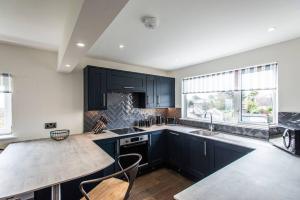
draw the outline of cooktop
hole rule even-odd
[[[145,130],[134,127],[130,127],[128,128],[116,129],[110,130],[110,131],[119,135],[129,134],[130,133],[141,132],[145,131]]]

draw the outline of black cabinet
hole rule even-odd
[[[149,161],[151,166],[153,167],[158,166],[164,163],[165,155],[165,140],[166,136],[163,131],[157,131],[149,133],[150,142],[149,157]]]
[[[130,72],[115,70],[109,70],[108,73],[108,91],[124,92],[124,91],[128,92],[132,91],[137,92],[145,92],[146,90],[146,76],[147,75],[138,73]]]
[[[107,90],[107,70],[101,68],[89,66],[84,69],[84,107],[85,111],[97,110],[101,110],[106,109],[107,103],[107,98],[106,94]]]
[[[156,107],[162,108],[169,107],[175,107],[175,80],[174,78],[164,77],[156,77]]]
[[[118,140],[116,139],[107,139],[103,140],[98,140],[94,142],[101,148],[114,159],[116,160],[118,156],[118,148],[119,150]],[[103,171],[104,175],[108,175],[112,174],[118,170],[118,165],[115,163],[110,166],[104,169]]]
[[[185,150],[183,151],[184,153],[184,163],[185,163],[184,167],[184,171],[187,173],[196,180],[203,178],[209,174],[211,170],[212,166],[211,158],[212,152],[212,145],[211,141],[200,137],[185,135],[184,140],[184,146]]]
[[[160,108],[175,107],[175,79],[173,78],[156,76],[152,76],[148,75],[146,78],[146,107],[149,108]]]
[[[155,76],[147,75],[146,80],[146,108],[155,108],[156,106],[156,80]]]
[[[133,94],[134,102],[135,103],[134,107],[139,108],[162,108],[175,107],[175,79],[168,77],[157,76],[131,72],[117,70],[101,68],[93,66],[87,66],[84,70],[84,105],[85,111],[99,110],[103,110],[107,109],[107,92],[129,92]]]
[[[213,171],[216,171],[222,168],[236,160],[242,157],[248,153],[252,151],[252,149],[231,144],[220,142],[214,141],[213,144],[213,162],[214,164]]]
[[[170,167],[175,169],[177,170],[181,170],[183,162],[182,152],[183,150],[183,145],[182,134],[178,132],[171,131],[167,131],[167,163]]]

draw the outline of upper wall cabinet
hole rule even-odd
[[[156,106],[156,77],[151,75],[147,75],[146,80],[146,108],[155,108]]]
[[[91,66],[87,66],[84,70],[84,107],[85,111],[100,110],[106,109],[107,103],[107,74],[107,70],[105,69]]]
[[[175,80],[174,78],[164,77],[156,77],[156,107],[161,108],[171,107],[175,107]]]
[[[175,79],[173,78],[150,75],[138,73],[116,70],[103,68],[92,66],[87,66],[84,70],[84,103],[85,111],[98,110],[102,110],[107,109],[107,92],[132,92],[135,98],[138,105],[133,106],[139,108],[162,108],[175,107]]]
[[[157,76],[147,75],[146,82],[146,107],[149,108],[160,108],[175,107],[175,80],[174,78],[164,77]]]
[[[117,91],[121,92],[124,91],[145,92],[146,90],[146,75],[137,73],[123,71],[113,70],[109,70],[108,73],[108,90],[111,91]]]

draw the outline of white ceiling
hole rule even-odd
[[[260,47],[298,37],[300,36],[300,0],[253,0],[249,1],[239,0],[141,0],[131,0],[89,51],[89,56],[132,64],[157,68],[166,70],[170,70],[198,63]],[[151,15],[159,18],[160,26],[155,30],[146,30],[141,21],[141,17],[145,15]],[[267,28],[275,26],[276,30],[268,33]],[[125,49],[119,49],[119,44],[125,44]]]
[[[57,51],[62,39],[66,14],[69,4],[69,0],[0,0],[0,41],[10,42],[18,44],[37,48],[53,50]]]
[[[108,27],[89,51],[88,49],[93,43],[90,37],[83,38],[87,35],[81,33],[79,40],[86,40],[88,44],[84,52],[88,52],[88,56],[131,64],[156,68],[166,70],[171,70],[203,62],[291,39],[300,37],[300,0],[189,0],[130,0],[127,4]],[[59,47],[63,44],[63,38],[67,16],[74,2],[84,2],[89,4],[100,0],[0,0],[0,41],[9,42],[33,47],[58,51]],[[141,17],[146,15],[159,17],[160,25],[156,30],[147,30],[141,22]],[[85,32],[76,29],[86,26],[77,25],[72,29],[80,33]],[[91,21],[99,20],[99,27],[104,18],[99,19],[91,16]],[[270,32],[266,31],[270,27],[276,27],[276,31]],[[80,22],[84,18],[80,15],[75,21]],[[125,49],[119,49],[119,44],[125,44]],[[95,14],[98,9],[91,9]],[[101,0],[104,3],[109,0]],[[110,13],[110,7],[106,11]]]

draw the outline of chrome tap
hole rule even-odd
[[[212,113],[210,112],[205,112],[204,117],[205,119],[208,113],[210,116],[210,122],[209,129],[212,133],[214,131],[214,127],[213,122]]]

